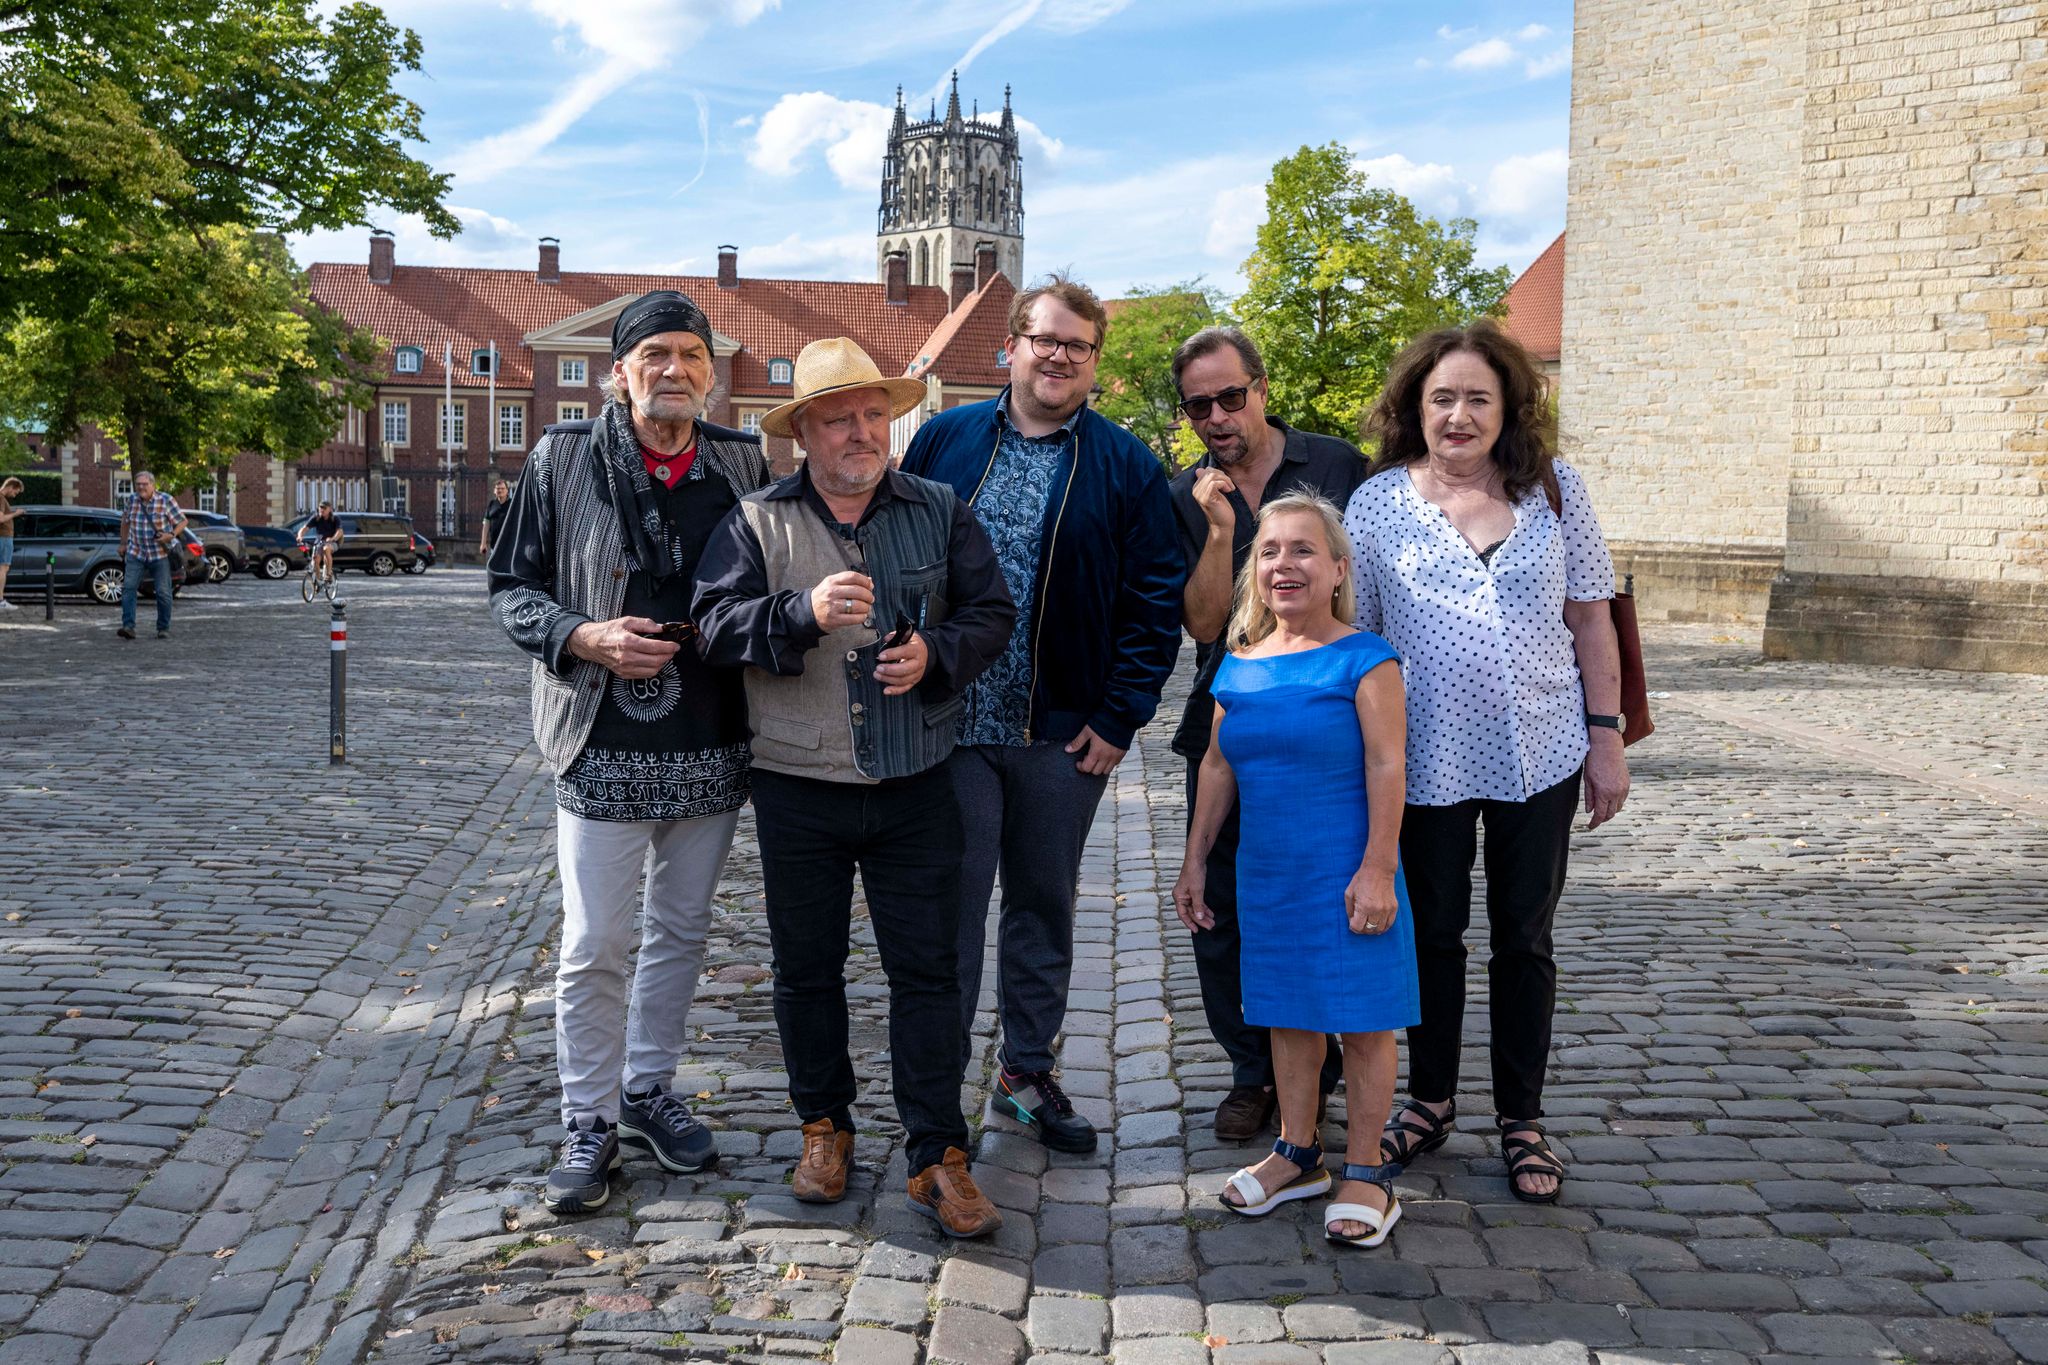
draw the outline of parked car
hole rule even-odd
[[[59,594],[86,594],[104,605],[118,605],[122,597],[124,570],[119,511],[66,505],[27,505],[16,509],[23,514],[15,523],[15,558],[7,583],[10,592],[21,597],[41,596],[52,576]],[[171,556],[173,593],[176,597],[187,584],[208,581],[205,546],[188,530]],[[143,596],[153,596],[153,582],[146,578],[141,587]]]
[[[414,558],[405,566],[407,572],[413,574],[423,574],[435,561],[435,550],[432,542],[425,534],[415,530],[411,533],[414,544]]]
[[[243,534],[252,571],[265,579],[280,580],[304,568],[307,560],[307,552],[290,529],[277,527],[244,524],[237,527]]]
[[[223,582],[235,572],[248,572],[249,565],[245,535],[226,515],[195,509],[186,509],[186,519],[204,545],[212,582]]]
[[[388,576],[409,565],[416,553],[417,538],[409,518],[402,515],[365,512],[339,512],[344,537],[336,551],[334,565],[337,572],[348,569],[359,569],[376,576]],[[312,519],[309,513],[290,523],[289,529],[302,545],[306,544],[305,524]]]

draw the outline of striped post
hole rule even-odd
[[[344,601],[336,600],[331,603],[330,640],[330,767],[345,763],[345,708],[347,633]]]

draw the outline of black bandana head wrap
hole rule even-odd
[[[626,306],[616,317],[611,336],[611,358],[615,361],[627,355],[635,345],[649,337],[670,332],[687,332],[697,336],[704,344],[707,354],[712,353],[712,331],[706,315],[685,295],[675,290],[658,290],[647,293]]]

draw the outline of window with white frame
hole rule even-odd
[[[581,421],[586,420],[587,410],[587,405],[579,402],[558,404],[557,420],[562,422]]]
[[[788,384],[793,381],[793,362],[785,358],[770,359],[768,367],[769,383],[778,385]]]
[[[125,475],[117,475],[114,480],[112,506],[117,509],[124,509],[133,496],[133,488],[132,477]]]
[[[525,444],[524,429],[524,405],[519,403],[499,405],[497,429],[497,443],[499,449],[523,449]]]
[[[461,448],[466,444],[466,400],[456,400],[451,404],[445,401],[439,403],[440,423],[438,446]]]
[[[494,356],[492,350],[487,348],[473,350],[471,356],[471,373],[477,375],[490,375],[493,371]]]
[[[587,383],[587,360],[583,357],[562,356],[558,358],[558,384],[580,386]]]
[[[761,419],[761,413],[754,411],[747,411],[741,415],[741,429],[746,433],[758,435],[760,431]]]
[[[382,510],[389,514],[406,515],[409,510],[409,485],[407,479],[394,475],[384,475],[381,480],[381,498]]]
[[[197,510],[218,514],[220,501],[217,484],[210,481],[198,487],[196,498]]]
[[[382,403],[382,440],[384,445],[406,446],[410,445],[409,426],[409,400],[388,400]]]
[[[423,352],[419,347],[402,346],[397,348],[394,354],[394,372],[401,374],[416,374],[422,372]]]
[[[437,481],[437,534],[452,535],[456,528],[458,489],[457,482],[450,480]]]

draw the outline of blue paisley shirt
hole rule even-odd
[[[1018,608],[1016,622],[1005,650],[967,690],[959,743],[1021,747],[1027,743],[1032,683],[1031,645],[1036,607],[1035,597],[1045,517],[1056,486],[1061,458],[1071,448],[1077,412],[1052,433],[1040,439],[1024,435],[1010,424],[1006,407],[999,410],[999,445],[991,467],[974,500],[974,511],[993,544],[1005,583]]]

